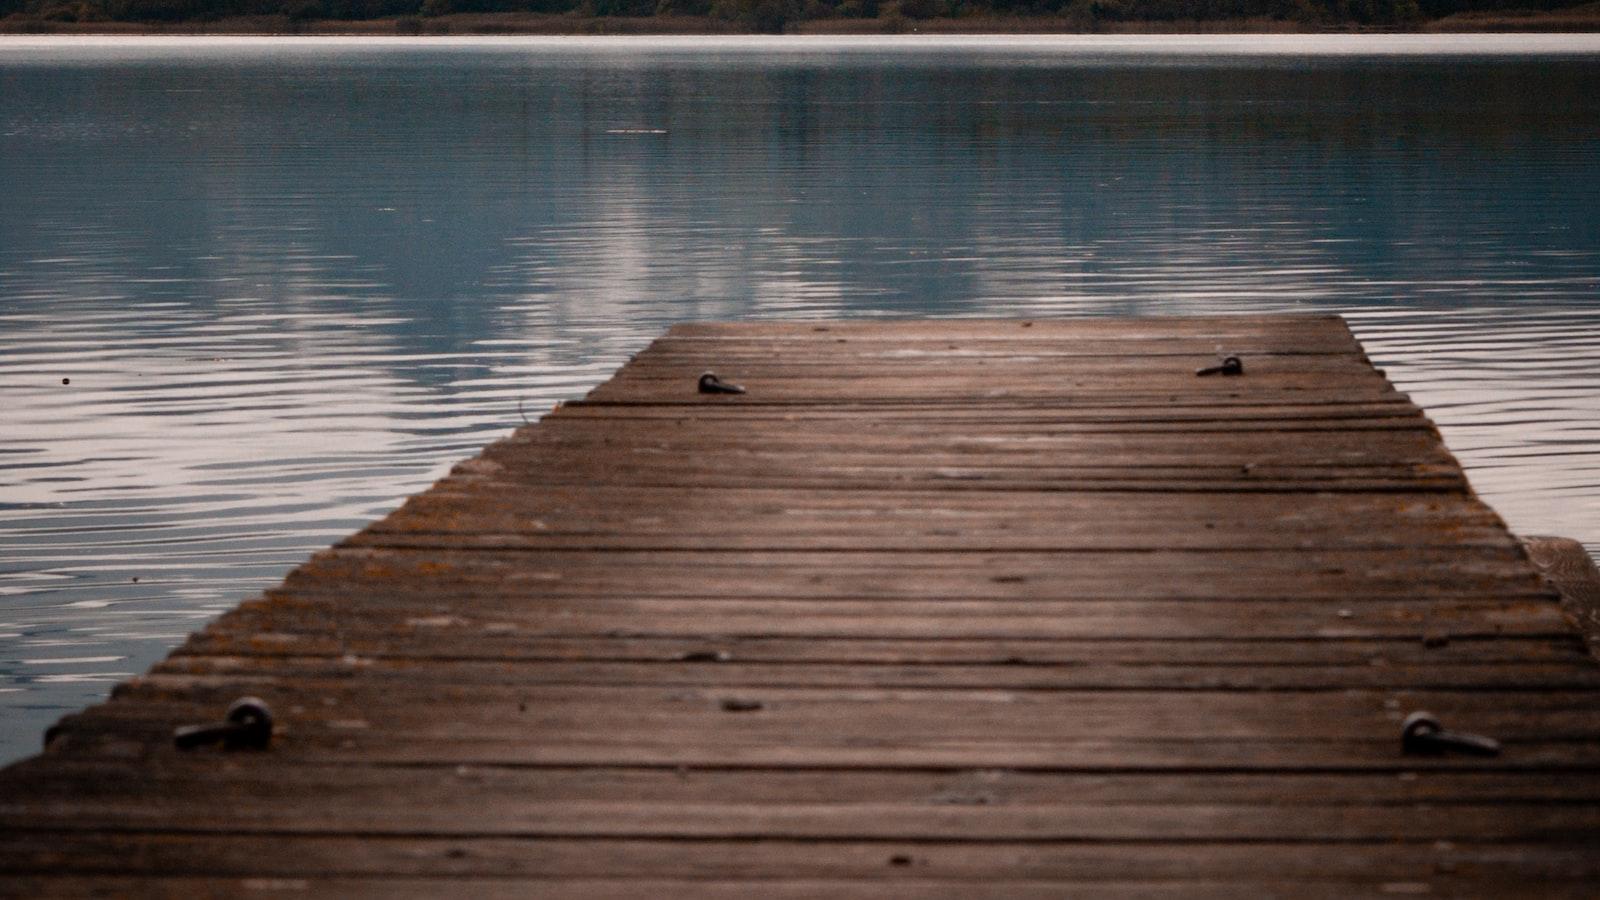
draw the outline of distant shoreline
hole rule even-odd
[[[0,35],[105,35],[236,36],[259,35],[337,36],[612,35],[733,35],[753,33],[737,23],[709,17],[669,16],[643,17],[586,17],[567,14],[481,13],[420,17],[406,16],[356,20],[293,20],[285,16],[242,17],[166,23],[102,21],[64,22],[14,16],[0,20]],[[790,22],[783,33],[792,35],[979,34],[1197,34],[1530,33],[1600,33],[1600,2],[1579,7],[1547,12],[1512,11],[1457,14],[1402,26],[1321,25],[1267,18],[1175,21],[1100,21],[1088,26],[1072,19],[1045,17],[978,17],[911,19],[902,17],[822,19]]]

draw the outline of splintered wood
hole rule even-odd
[[[589,396],[518,432],[218,621],[104,704],[63,720],[44,754],[0,772],[0,894],[223,894],[266,888],[336,896],[728,897],[1348,896],[1371,893],[1593,895],[1600,860],[1600,669],[1501,520],[1476,498],[1430,422],[1374,368],[1338,318],[1257,317],[1054,321],[923,321],[700,324],[675,327]],[[217,720],[242,695],[264,699],[277,719],[269,750],[175,749],[174,727]],[[1499,756],[1402,750],[1402,720],[1413,711],[1502,743]],[[1243,375],[1195,375],[1221,352],[1242,358]],[[708,369],[747,394],[702,394],[696,380]]]

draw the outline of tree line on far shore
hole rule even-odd
[[[245,17],[281,17],[291,21],[401,19],[421,30],[427,18],[456,14],[491,13],[531,13],[589,18],[693,17],[719,21],[739,30],[780,31],[790,24],[808,20],[899,17],[907,19],[1044,17],[1067,20],[1089,29],[1098,23],[1254,20],[1277,20],[1304,24],[1402,26],[1463,12],[1544,11],[1573,5],[1576,0],[0,0],[0,19],[10,16],[47,22],[131,22],[157,24],[213,21]]]

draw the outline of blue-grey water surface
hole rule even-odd
[[[593,386],[670,322],[711,317],[1070,315],[1334,311],[1346,314],[1381,366],[1433,414],[1482,495],[1520,532],[1564,534],[1600,546],[1600,36],[1239,38],[733,39],[0,39],[0,761],[33,752],[44,726],[150,665],[192,629],[277,579],[298,560],[379,515],[518,422]]]

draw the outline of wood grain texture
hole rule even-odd
[[[48,752],[0,771],[0,896],[230,896],[274,891],[318,896],[783,897],[1351,896],[1377,894],[1591,896],[1600,861],[1600,672],[1560,600],[1593,587],[1552,545],[1522,546],[1477,498],[1425,414],[1391,386],[1336,317],[702,323],[676,326],[605,384],[457,466],[434,486],[208,626],[149,672],[53,729]],[[279,723],[268,751],[176,750],[173,727],[213,719],[243,694],[267,700]],[[1418,708],[1504,743],[1497,758],[1402,753],[1399,722]],[[745,395],[699,395],[694,380],[707,369],[746,386]],[[1244,356],[1244,376],[1196,377],[1221,352]]]
[[[1524,547],[1536,569],[1560,595],[1564,610],[1575,623],[1593,651],[1600,653],[1600,571],[1584,546],[1572,539],[1544,536],[1529,536],[1522,539]]]

